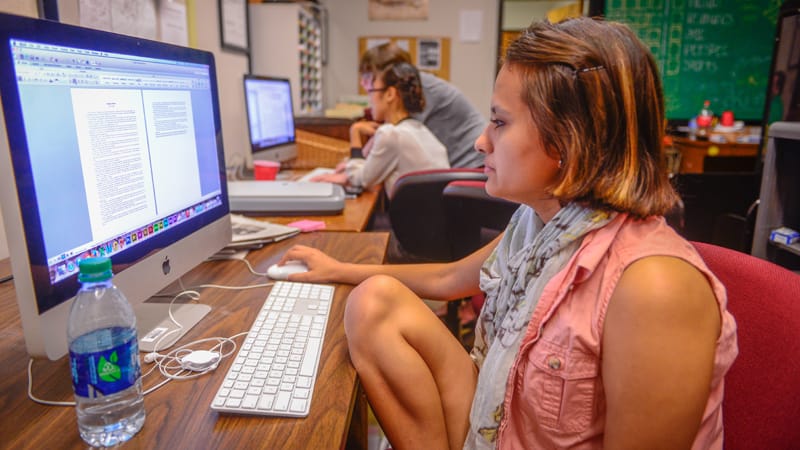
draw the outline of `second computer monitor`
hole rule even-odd
[[[297,157],[297,150],[295,144],[295,129],[292,100],[291,85],[289,79],[251,75],[244,75],[244,84],[245,99],[249,130],[249,135],[253,160],[269,160],[282,162]]]

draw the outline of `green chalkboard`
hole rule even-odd
[[[711,110],[718,114],[725,110],[733,110],[737,119],[760,121],[763,115],[776,26],[781,0],[605,0],[605,18],[628,24],[651,50],[659,65],[664,88],[667,119],[686,120],[696,115],[701,108],[704,100],[711,100]]]

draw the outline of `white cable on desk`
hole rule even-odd
[[[236,352],[236,343],[232,340],[248,333],[242,332],[229,337],[218,337],[206,338],[191,342],[175,349],[164,355],[159,354],[155,351],[145,355],[145,360],[149,359],[148,356],[153,355],[155,365],[141,376],[146,377],[157,368],[165,379],[156,385],[144,391],[143,396],[152,393],[173,379],[183,380],[196,378],[216,369],[219,362]],[[192,353],[191,346],[209,341],[217,341],[217,345],[213,346],[210,351],[218,350],[219,359],[212,365],[202,370],[189,370],[181,362],[183,358]],[[177,332],[182,326],[173,316],[171,307],[177,298],[184,296],[188,296],[194,300],[199,300],[200,294],[193,288],[213,288],[231,290],[245,290],[272,286],[275,282],[270,282],[247,286],[228,286],[212,284],[206,284],[195,286],[190,290],[185,289],[173,296],[168,309],[170,318],[179,328],[171,332]],[[30,358],[28,364],[28,387],[27,392],[30,399],[37,403],[48,406],[75,406],[75,401],[51,401],[38,398],[33,393],[33,383],[32,368],[33,358]],[[230,258],[244,261],[255,274],[248,260],[236,258]],[[222,351],[226,344],[232,345],[232,350]],[[162,336],[154,348],[158,348]],[[179,285],[183,288],[182,280],[179,279]],[[189,375],[183,374],[190,371]]]

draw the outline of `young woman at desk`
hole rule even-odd
[[[424,109],[411,115],[425,124],[447,149],[451,167],[479,167],[483,165],[483,155],[474,151],[473,144],[487,123],[486,119],[457,87],[429,72],[420,71],[420,78],[426,102]],[[370,48],[363,53],[359,62],[358,72],[361,79],[361,85],[366,91],[373,74],[390,65],[402,62],[413,64],[411,55],[395,43],[388,42]]]
[[[661,217],[678,200],[666,177],[662,145],[664,117],[663,97],[657,67],[647,48],[624,25],[581,18],[554,24],[534,24],[509,47],[494,87],[490,123],[475,144],[486,156],[487,192],[522,204],[501,237],[462,260],[446,264],[412,265],[357,265],[340,263],[314,249],[298,246],[289,250],[282,259],[304,261],[310,272],[291,276],[296,281],[359,283],[348,299],[344,320],[351,358],[382,427],[395,448],[600,448],[629,449],[722,448],[723,377],[737,355],[735,319],[726,310],[726,292],[689,243],[677,235]],[[487,299],[479,316],[474,347],[470,355],[419,298],[458,299],[484,291]]]
[[[353,124],[350,129],[351,141],[360,142],[362,134],[372,136],[370,148],[363,158],[352,158],[338,167],[336,173],[317,176],[311,181],[323,181],[359,187],[368,187],[382,183],[390,199],[392,195],[392,188],[399,177],[406,173],[419,170],[449,168],[447,150],[443,145],[422,122],[412,118],[410,114],[421,111],[424,107],[425,103],[418,71],[415,67],[407,63],[398,63],[387,67],[373,76],[368,86],[369,100],[375,120],[385,123],[375,128],[374,122],[360,121]]]

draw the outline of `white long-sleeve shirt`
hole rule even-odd
[[[356,186],[368,187],[382,183],[390,198],[393,194],[393,186],[400,176],[413,171],[448,168],[450,167],[446,148],[425,125],[415,119],[407,118],[395,125],[391,124],[384,124],[379,127],[373,137],[373,144],[366,159],[352,159],[347,163],[346,172],[349,184]]]

